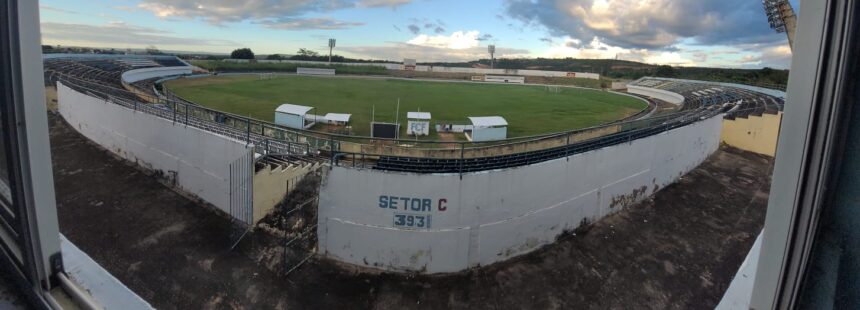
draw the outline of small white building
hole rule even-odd
[[[468,132],[466,135],[469,140],[475,142],[501,140],[506,139],[507,122],[502,116],[489,116],[487,117],[468,117],[472,123],[472,127],[471,136]]]
[[[289,104],[281,104],[275,111],[275,124],[297,129],[306,129],[311,127],[316,123],[311,120],[306,120],[306,114],[315,108],[311,107]]]
[[[431,113],[427,112],[407,112],[407,120],[408,124],[407,131],[407,135],[429,135],[430,127]]]
[[[348,125],[351,117],[351,114],[336,113],[327,113],[324,117],[329,124],[344,126]]]

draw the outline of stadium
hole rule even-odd
[[[0,308],[95,309],[697,309],[857,308],[853,269],[858,165],[857,61],[857,8],[849,1],[804,2],[799,28],[793,1],[767,0],[718,6],[695,2],[632,7],[625,2],[506,1],[496,3],[344,0],[335,4],[224,2],[206,4],[137,0],[118,7],[107,3],[44,3],[10,0],[0,12],[0,58],[4,104],[0,106]],[[768,19],[750,16],[762,4]]]
[[[397,272],[452,273],[501,262],[552,243],[559,237],[644,200],[698,166],[728,140],[726,121],[779,117],[783,106],[784,92],[743,85],[646,77],[629,83],[621,93],[561,86],[507,85],[482,81],[418,80],[340,76],[333,70],[310,69],[315,76],[242,73],[213,75],[172,56],[60,55],[45,56],[45,80],[57,88],[58,113],[76,130],[105,149],[150,171],[180,190],[194,196],[233,221],[235,233],[230,236],[234,248],[248,232],[265,224],[284,223],[284,271],[292,271],[314,256],[364,268]],[[308,104],[308,109],[364,115],[351,119],[353,131],[330,130],[340,124],[324,120],[330,116],[298,114],[299,127],[272,121],[284,102]],[[289,96],[299,88],[314,87],[335,91],[328,81],[357,83],[353,90],[370,89],[351,106],[342,102],[325,103],[327,97]],[[421,87],[447,87],[449,96],[411,100],[419,103],[373,104],[399,95],[368,96],[381,88],[408,88],[401,96],[422,92]],[[469,116],[503,115],[515,136],[496,135],[491,139],[476,141],[484,127],[462,123]],[[504,103],[503,96],[550,112],[567,106],[577,113],[518,117],[518,105],[509,102],[493,108],[482,103],[470,108],[456,108],[479,100],[482,95]],[[404,124],[411,109],[444,117],[442,122],[433,122],[427,137],[409,136]],[[308,200],[287,211],[280,208],[293,194]],[[763,145],[762,136],[746,134],[736,144]],[[451,124],[461,127],[455,138],[440,139]],[[564,128],[542,125],[544,121],[570,125]],[[379,123],[395,126],[382,135]],[[538,100],[560,100],[564,103],[542,103]],[[521,102],[531,96],[536,102]],[[369,136],[371,126],[379,131]]]

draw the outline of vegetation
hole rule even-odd
[[[271,55],[267,55],[266,60],[281,60],[288,59],[290,58],[279,54],[269,54]]]
[[[253,52],[250,48],[240,48],[233,51],[232,50],[231,57],[233,59],[255,59],[255,56]]]
[[[151,55],[163,55],[163,54],[157,47],[153,45],[150,45],[146,47],[145,52],[146,54]]]
[[[445,121],[457,124],[468,124],[467,116],[482,116],[501,115],[509,121],[508,136],[512,137],[554,132],[597,125],[625,117],[645,108],[645,104],[637,99],[597,90],[570,88],[561,88],[559,92],[549,91],[541,86],[502,85],[466,82],[462,83],[414,81],[390,79],[342,78],[288,76],[264,80],[252,75],[170,80],[166,86],[184,98],[215,109],[273,122],[275,108],[284,102],[315,107],[311,113],[321,115],[328,113],[351,113],[352,117],[353,134],[368,135],[373,109],[377,121],[394,122],[398,98],[400,99],[399,120],[405,124],[407,111],[430,111],[435,122]],[[401,128],[405,137],[405,125]]]

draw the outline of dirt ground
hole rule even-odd
[[[359,273],[316,258],[286,277],[280,275],[279,239],[262,230],[248,236],[235,251],[229,251],[230,224],[224,219],[171,190],[128,163],[119,160],[80,136],[57,116],[51,115],[51,143],[61,232],[124,283],[158,309],[390,309],[411,308],[434,309],[567,309],[572,308],[613,309],[712,309],[720,299],[763,225],[771,165],[771,160],[725,146],[694,171],[645,202],[612,215],[535,252],[510,261],[455,275],[431,276]]]
[[[15,287],[15,283],[10,279],[0,275],[0,309],[11,310],[27,309],[26,299],[22,292],[21,292]],[[1,270],[5,272],[5,269]]]

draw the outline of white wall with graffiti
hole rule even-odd
[[[554,241],[557,236],[586,222],[592,222],[646,198],[697,166],[717,149],[720,141],[721,117],[718,116],[653,136],[564,158],[516,168],[463,174],[462,179],[459,174],[415,174],[332,166],[322,184],[318,229],[320,253],[332,259],[358,265],[393,271],[414,271],[430,273],[454,272],[480,265],[487,265],[529,252]]]

